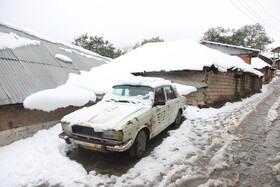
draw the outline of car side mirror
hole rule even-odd
[[[167,103],[165,101],[161,100],[159,101],[155,101],[153,106],[163,106]]]

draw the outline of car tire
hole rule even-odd
[[[132,157],[141,158],[143,156],[146,149],[147,137],[147,136],[144,130],[141,130],[138,134],[132,146],[129,151],[129,155]]]
[[[182,114],[181,110],[179,110],[175,119],[174,124],[175,125],[180,125],[182,122]]]

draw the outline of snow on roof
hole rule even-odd
[[[274,48],[280,47],[280,41],[275,41],[277,42],[274,42],[268,45],[267,48],[271,50],[276,49]]]
[[[1,20],[0,21],[0,25],[2,25],[6,27],[11,28],[18,31],[23,32],[28,35],[32,36],[41,40],[47,41],[51,43],[57,44],[61,44],[68,47],[79,51],[92,56],[105,60],[108,62],[112,61],[111,60],[110,58],[102,56],[96,53],[83,48],[75,45],[60,41],[49,38],[49,37],[39,33],[14,25],[10,23],[5,22]],[[0,43],[4,43],[3,42],[0,37]],[[1,46],[0,44],[0,48],[1,50]]]
[[[218,45],[223,46],[234,48],[246,50],[250,51],[259,52],[261,51],[259,49],[249,48],[241,46],[231,45],[232,44],[227,44],[216,42],[208,41],[204,40],[199,43],[206,43]]]
[[[271,67],[271,65],[270,65],[264,61],[259,58],[252,58],[251,61],[251,66],[256,69],[262,69],[266,67]]]
[[[109,64],[107,64],[93,68],[88,72],[81,72],[82,75],[70,74],[66,85],[72,86],[84,89],[98,95],[103,94],[109,91],[113,85],[120,84],[131,84],[152,85],[154,86],[165,81],[165,79],[137,77],[130,74],[134,72],[155,71],[194,70],[202,71],[204,67],[210,67],[213,65],[221,71],[225,72],[229,69],[239,69],[244,71],[253,73],[259,76],[263,74],[254,69],[238,57],[230,56],[216,50],[210,49],[204,46],[188,40],[181,40],[183,41],[156,43],[147,44],[133,51],[114,60]],[[47,91],[41,91],[26,98],[24,105],[25,108],[35,108],[47,111],[54,110],[57,108],[71,105],[78,106],[83,106],[86,101],[94,101],[92,95],[84,94],[83,98],[80,103],[78,102],[72,102],[62,97],[48,97]],[[187,88],[181,85],[177,85],[177,90],[183,95],[197,90],[192,87]],[[48,108],[48,104],[44,105],[31,101],[34,100],[40,100],[40,98],[48,103],[58,103],[54,106]],[[52,93],[57,92],[59,96],[65,93],[63,89],[53,89]],[[69,90],[66,95],[72,95]],[[74,93],[73,97],[78,96]],[[32,106],[28,105],[33,102]]]
[[[0,50],[8,48],[10,49],[14,49],[20,47],[31,45],[40,45],[40,41],[28,39],[28,38],[21,37],[12,32],[8,34],[6,33],[1,33],[0,31]]]
[[[41,91],[33,94],[29,96],[24,100],[23,104],[25,108],[42,110],[47,112],[52,111],[58,108],[70,106],[70,105],[77,106],[82,106],[91,101],[96,102],[96,95],[104,94],[108,92],[114,85],[126,84],[137,85],[142,85],[154,87],[161,85],[172,84],[169,80],[158,78],[135,76],[123,69],[112,66],[110,64],[106,64],[98,67],[92,68],[90,72],[82,71],[80,75],[74,74],[69,74],[69,78],[65,84],[54,89],[50,89]],[[197,90],[195,87],[176,84],[177,89],[180,94],[186,95]]]
[[[60,54],[56,54],[55,57],[56,58],[64,62],[68,63],[72,63],[72,59],[64,55]]]
[[[235,56],[231,56],[216,50],[207,47],[192,41],[188,40],[181,40],[179,41],[166,42],[154,43],[149,43],[111,61],[112,64],[117,64],[121,67],[125,68],[131,72],[141,72],[166,71],[189,70],[193,70],[202,71],[204,67],[210,67],[213,65],[221,71],[225,72],[229,69],[238,69],[255,74],[262,77],[262,73],[253,69],[250,65],[246,64],[241,58]]]

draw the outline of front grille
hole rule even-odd
[[[95,133],[94,128],[88,127],[77,125],[73,125],[72,128],[72,132],[75,133],[86,135],[93,136],[93,137],[102,138],[102,133],[100,132],[96,132]]]

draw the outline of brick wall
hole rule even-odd
[[[247,63],[247,64],[251,64],[251,56],[248,54],[238,54],[240,55],[235,55],[233,56],[238,56],[239,57]]]
[[[260,91],[262,84],[262,79],[250,73],[241,72],[239,74],[234,71],[219,72],[216,68],[212,67],[210,68],[206,68],[202,71],[190,71],[158,72],[150,72],[134,74],[137,75],[152,77],[159,77],[168,79],[174,82],[182,84],[195,86],[197,88],[197,92],[194,92],[186,96],[187,100],[187,104],[197,106],[210,106],[218,104],[222,104],[228,101],[233,101],[240,98],[248,96]]]

